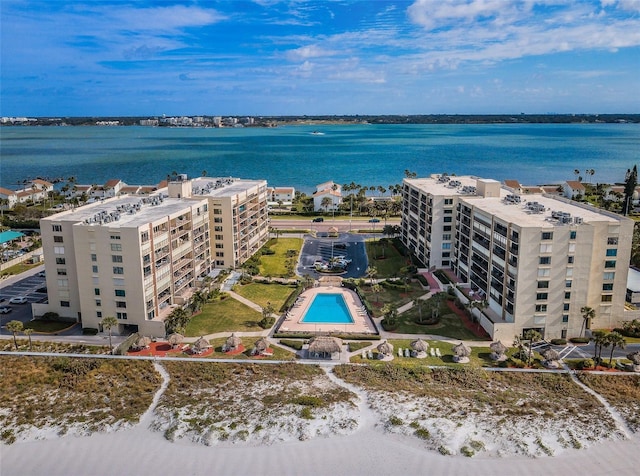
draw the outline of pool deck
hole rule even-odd
[[[292,308],[287,312],[284,320],[279,329],[280,332],[328,333],[339,333],[376,334],[376,331],[370,319],[363,310],[363,306],[357,294],[353,291],[343,287],[325,286],[319,286],[305,291],[301,294]],[[341,294],[343,297],[352,319],[354,323],[303,323],[302,320],[306,313],[311,303],[317,294]]]

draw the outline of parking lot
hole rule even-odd
[[[27,322],[32,319],[31,303],[41,303],[47,300],[45,277],[38,275],[45,267],[39,267],[22,274],[19,279],[14,278],[10,278],[0,283],[0,307],[8,307],[12,310],[6,314],[0,314],[1,324],[3,327],[9,320],[18,320],[23,322]],[[25,296],[28,302],[24,304],[10,304],[8,300],[18,296]],[[6,333],[6,330],[0,328],[0,332]]]
[[[317,261],[323,261],[327,262],[332,258],[343,257],[347,260],[351,260],[347,267],[346,271],[339,276],[344,277],[360,277],[364,276],[368,263],[363,236],[346,233],[341,233],[336,237],[321,236],[315,237],[307,236],[300,255],[299,265],[297,271],[299,275],[309,275],[316,279],[323,274],[316,272],[314,264]]]

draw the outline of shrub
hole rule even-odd
[[[282,339],[278,342],[281,344],[287,346],[296,350],[301,350],[303,346],[303,342],[295,340],[283,339]]]
[[[566,345],[567,342],[566,339],[562,338],[559,338],[555,339],[551,339],[550,343],[553,345]]]
[[[395,426],[400,426],[404,424],[403,420],[400,418],[394,415],[391,415],[389,419],[389,424]]]
[[[295,404],[301,405],[307,407],[323,407],[325,404],[321,398],[314,396],[302,395],[304,396],[299,396],[294,398],[291,402]]]
[[[59,314],[55,312],[46,312],[41,318],[42,320],[49,321],[49,320],[53,321],[59,318]]]
[[[83,335],[97,335],[98,331],[98,329],[92,328],[83,328],[82,331]]]
[[[396,321],[388,322],[386,318],[381,321],[382,328],[386,331],[393,331],[397,329],[398,325],[397,319]]]
[[[594,363],[593,359],[585,359],[580,362],[579,361],[578,367],[581,369],[591,369],[595,367],[595,363]]]
[[[575,344],[586,344],[590,342],[590,338],[586,337],[574,337],[570,338],[570,341]]]
[[[427,280],[424,276],[420,274],[416,274],[415,277],[424,287],[428,287],[429,285]]]
[[[276,319],[272,316],[268,316],[259,321],[258,325],[262,328],[264,329],[268,329],[272,327],[275,323]]]
[[[273,250],[269,248],[264,248],[266,249],[263,249],[261,254],[264,255],[272,255],[276,254],[275,250]]]

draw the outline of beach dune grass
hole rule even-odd
[[[270,303],[276,311],[281,308],[291,294],[296,288],[296,284],[289,284],[271,283],[269,284],[253,282],[245,285],[236,285],[233,290],[240,295],[264,308]]]
[[[192,317],[185,330],[186,336],[195,337],[220,332],[231,331],[257,331],[261,330],[258,324],[262,317],[261,313],[238,301],[228,296],[222,296],[204,305],[201,312]]]

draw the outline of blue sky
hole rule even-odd
[[[0,116],[172,115],[246,115],[552,113],[640,113],[640,0],[468,0],[362,1],[246,0],[242,1],[184,0],[1,0]]]

